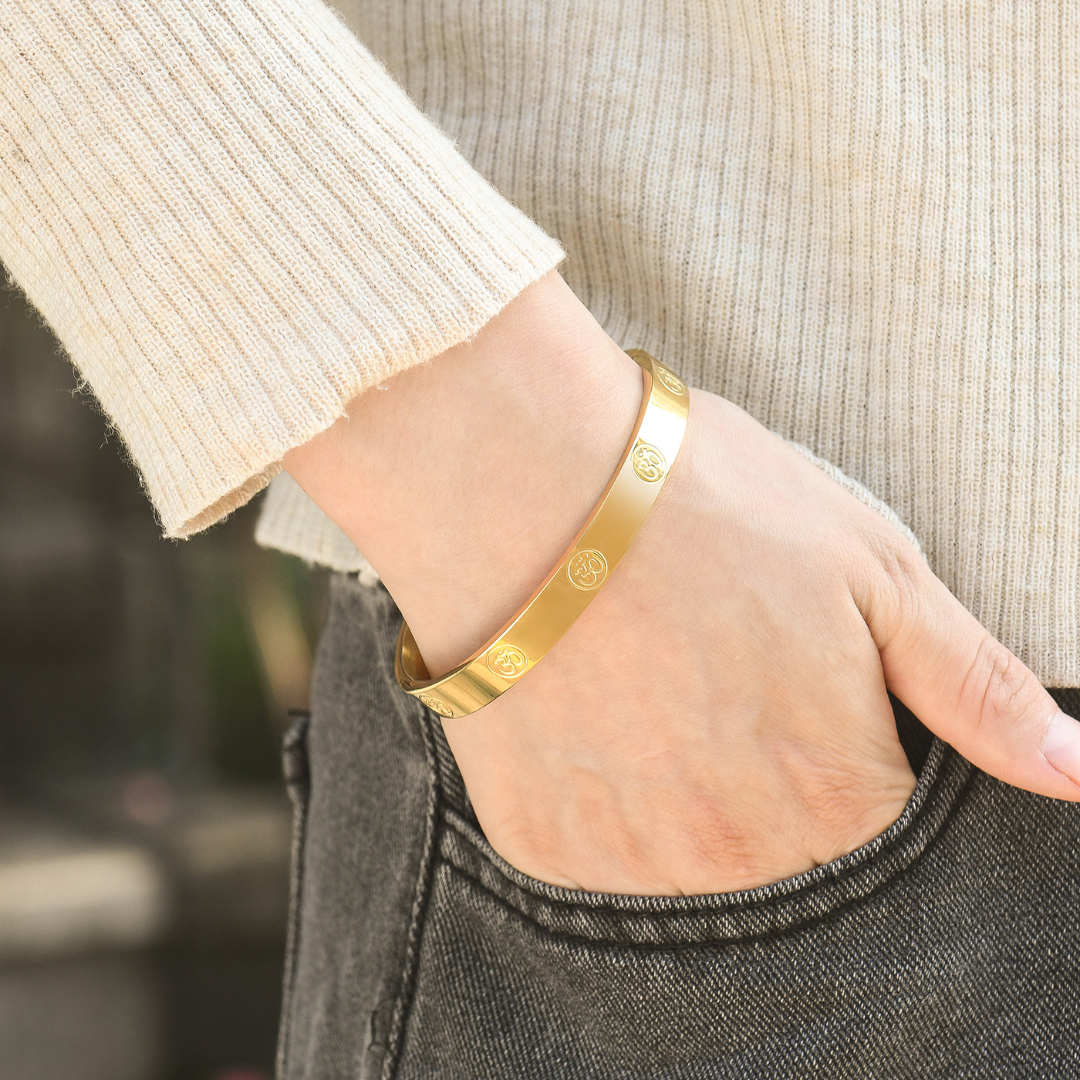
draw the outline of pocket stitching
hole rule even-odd
[[[927,777],[917,806],[915,793],[901,817],[882,834],[840,859],[779,883],[747,891],[695,897],[619,897],[594,893],[585,901],[571,891],[533,881],[504,862],[480,834],[451,809],[442,807],[444,842],[440,842],[439,856],[451,869],[548,932],[556,933],[555,925],[569,918],[581,920],[615,919],[629,927],[635,922],[665,928],[677,920],[698,923],[719,918],[748,924],[757,915],[773,917],[785,907],[792,908],[786,929],[825,917],[838,908],[866,898],[918,862],[944,829],[975,773],[970,764],[938,740],[923,775]],[[727,941],[776,932],[743,928],[718,936]],[[813,911],[813,903],[827,889],[836,893],[826,908]],[[631,928],[616,940],[626,944],[641,936]],[[457,849],[460,842],[471,850],[471,858]],[[608,940],[610,930],[587,940]],[[484,876],[502,884],[503,888],[491,888]],[[933,776],[926,776],[931,764],[936,765]],[[479,873],[466,862],[480,863]]]
[[[425,833],[410,919],[405,956],[402,965],[400,989],[393,1008],[380,1080],[393,1080],[404,1045],[406,1028],[415,996],[421,948],[437,858],[439,833],[439,809],[442,802],[442,795],[436,750],[427,712],[415,699],[400,701],[397,695],[392,695],[399,712],[418,723],[428,768],[429,794],[425,815]],[[379,629],[387,637],[389,628],[385,619]],[[381,648],[379,656],[385,656],[386,650]]]
[[[734,945],[750,941],[763,942],[782,939],[789,935],[803,931],[810,926],[828,924],[849,908],[872,898],[879,889],[915,866],[929,848],[929,844],[913,860],[876,884],[864,893],[819,914],[810,914],[781,926],[754,932],[707,936],[691,941],[651,941],[635,940],[631,937],[591,936],[567,930],[555,929],[538,922],[525,912],[452,863],[442,860],[443,864],[454,874],[485,895],[513,916],[543,932],[546,937],[577,945],[611,948],[629,948],[636,951],[655,952],[692,952],[698,950],[711,950],[724,945]]]

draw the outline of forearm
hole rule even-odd
[[[618,462],[637,415],[642,385],[639,369],[604,332],[556,273],[551,273],[524,292],[474,338],[354,399],[336,425],[284,456],[285,466],[311,497],[340,526],[375,567],[402,610],[433,673],[444,671],[478,647],[511,617],[561,555],[604,490]]]

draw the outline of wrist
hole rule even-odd
[[[402,609],[433,674],[451,667],[495,632],[530,595],[582,525],[611,478],[636,417],[643,383],[637,366],[613,343],[559,277],[552,273],[526,290],[472,340],[357,397],[334,427],[286,456],[285,467],[367,556]]]

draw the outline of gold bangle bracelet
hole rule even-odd
[[[442,717],[459,717],[473,713],[509,689],[549,651],[587,607],[630,546],[658,496],[681,445],[687,422],[690,395],[683,380],[642,350],[627,351],[643,371],[644,391],[635,429],[612,479],[589,519],[559,563],[514,618],[497,636],[449,673],[431,680],[408,625],[403,623],[395,650],[395,673],[400,687]]]

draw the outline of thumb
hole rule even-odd
[[[1080,801],[1080,723],[1063,713],[1029,668],[986,631],[935,576],[918,553],[899,538],[870,575],[870,584],[851,590],[880,652],[886,685],[929,728],[979,768],[1005,782],[1046,796]]]

